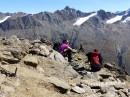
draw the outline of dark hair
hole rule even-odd
[[[98,49],[94,49],[94,52],[98,52]]]
[[[67,41],[66,39],[61,42],[66,43],[67,43],[68,39]]]

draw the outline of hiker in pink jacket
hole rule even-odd
[[[73,50],[70,46],[68,40],[63,40],[59,47],[59,51],[64,57],[68,57],[68,62],[71,62],[72,60],[72,52]]]

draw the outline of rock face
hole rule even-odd
[[[32,54],[35,54],[43,56],[46,56],[46,58],[49,54],[50,53],[48,48],[46,48],[48,47],[44,45],[34,44],[34,46],[28,51]]]
[[[104,67],[111,70],[115,68],[114,67],[112,64],[108,63],[104,64]]]
[[[53,50],[54,51],[50,52],[49,58],[52,58],[50,59],[55,60],[59,62],[66,63],[67,62],[63,56],[58,52]]]
[[[28,55],[23,58],[25,59],[23,59],[25,64],[28,65],[35,67],[37,67],[38,63],[38,58],[35,56]]]
[[[16,58],[14,58],[12,54],[10,53],[12,52],[4,51],[0,53],[0,60],[7,61],[5,62],[12,63],[18,63],[20,60]]]
[[[19,39],[18,37],[14,36],[10,38],[5,39],[1,38],[0,43],[0,76],[0,97],[55,97],[109,97],[129,97],[129,82],[125,79],[121,77],[123,73],[120,73],[120,69],[110,63],[104,64],[104,66],[100,71],[96,72],[91,72],[90,70],[90,66],[86,61],[86,56],[82,53],[78,52],[80,53],[73,54],[73,59],[75,60],[71,63],[68,63],[62,55],[56,51],[52,49],[52,46],[43,42],[39,40],[30,41],[25,39]],[[122,76],[126,77],[126,74]]]
[[[64,91],[63,92],[65,93],[71,88],[70,85],[63,81],[58,79],[59,78],[54,77],[50,77],[49,76],[48,81],[53,84],[57,87],[59,87],[61,92]],[[61,90],[62,90],[63,91],[61,91]]]
[[[80,94],[85,93],[85,90],[83,88],[76,86],[71,88],[73,89],[72,90],[75,92]]]

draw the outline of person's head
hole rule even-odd
[[[68,44],[70,42],[68,40],[64,40],[61,42]]]
[[[98,52],[98,49],[94,49],[94,52]]]

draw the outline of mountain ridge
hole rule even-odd
[[[8,37],[12,35],[16,35],[20,38],[35,39],[46,38],[53,42],[57,42],[67,38],[70,42],[72,47],[75,48],[79,48],[80,45],[82,45],[86,52],[90,51],[94,48],[98,48],[102,52],[105,61],[111,61],[117,63],[118,63],[119,60],[117,56],[119,52],[118,52],[117,48],[120,47],[120,49],[126,48],[127,50],[122,54],[123,58],[122,64],[126,66],[127,67],[125,68],[130,67],[128,64],[130,63],[128,59],[129,59],[129,52],[130,42],[129,38],[130,36],[129,31],[130,33],[130,29],[129,24],[130,26],[129,17],[126,21],[128,22],[126,22],[124,20],[130,15],[125,13],[129,13],[129,10],[118,13],[113,13],[102,10],[97,11],[97,15],[90,17],[89,16],[94,12],[82,12],[73,8],[67,7],[63,8],[65,9],[54,11],[56,12],[41,12],[37,14],[29,14],[23,13],[9,14],[11,13],[4,14],[0,14],[0,19],[10,15],[12,16],[5,21],[1,23],[0,24],[0,36],[4,36]],[[82,18],[87,16],[87,20],[82,23],[78,26],[74,26],[73,24],[77,21],[78,18]],[[118,19],[114,18],[118,15],[122,17]],[[107,20],[111,20],[108,25],[106,22]],[[123,20],[125,23],[121,23],[123,22]]]

